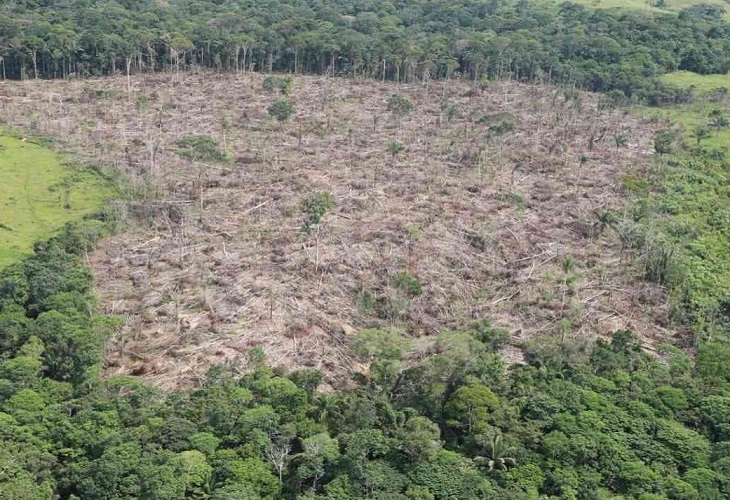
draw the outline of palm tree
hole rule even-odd
[[[477,457],[476,462],[485,465],[489,471],[504,471],[511,467],[516,466],[516,459],[508,456],[507,455],[514,451],[511,447],[507,446],[504,442],[501,434],[494,432],[489,438],[489,440],[485,447],[488,452],[488,457]]]
[[[615,226],[618,221],[616,215],[613,211],[609,210],[604,210],[598,214],[599,232],[600,234],[607,228]]]
[[[727,118],[722,111],[718,109],[715,109],[710,112],[708,116],[709,120],[709,125],[713,127],[718,131],[722,128],[727,127],[730,123]]]

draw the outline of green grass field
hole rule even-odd
[[[667,0],[667,7],[660,9],[654,6],[655,2],[643,0],[577,0],[574,2],[585,6],[598,9],[606,9],[623,8],[627,9],[666,13],[671,11],[672,0]]]
[[[706,4],[719,5],[726,9],[725,18],[730,20],[730,5],[723,0],[665,0],[665,6],[661,8],[656,7],[656,0],[574,0],[577,4],[596,9],[619,9],[619,8],[656,13],[675,13],[692,5],[699,4]],[[558,4],[562,2],[559,0],[553,0],[553,3]]]
[[[717,102],[708,102],[702,99],[702,94],[707,94],[718,88],[725,87],[730,89],[730,75],[702,75],[686,71],[680,71],[666,74],[660,77],[664,83],[684,89],[693,87],[698,98],[688,104],[657,108],[641,108],[641,112],[646,115],[668,120],[673,124],[681,126],[684,132],[684,138],[689,143],[694,143],[692,133],[697,127],[709,125],[709,113],[716,109],[722,111],[726,116],[730,116],[730,106],[727,99]],[[730,128],[711,129],[711,137],[703,140],[702,145],[713,148],[717,148],[730,150]]]
[[[99,208],[115,193],[110,183],[90,169],[80,169],[66,166],[60,154],[39,145],[4,134],[0,131],[0,225],[0,269],[30,252],[35,241],[48,238],[66,222],[77,219]]]
[[[723,87],[730,88],[730,75],[727,74],[703,75],[687,71],[679,71],[660,76],[661,81],[667,84],[685,89],[692,87],[698,92],[703,93],[710,92],[715,89]]]
[[[699,126],[708,125],[709,122],[708,115],[713,109],[721,109],[728,115],[730,113],[725,105],[721,105],[705,103],[692,104],[667,108],[658,108],[645,110],[646,114],[670,120],[670,122],[681,126],[683,130],[683,136],[688,143],[694,143],[695,140],[692,135],[693,130]],[[730,150],[730,128],[726,128],[718,130],[711,129],[711,135],[709,138],[702,140],[702,145],[713,148],[727,149]]]

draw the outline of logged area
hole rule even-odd
[[[730,498],[730,31],[724,0],[396,0],[16,0],[0,2],[0,423],[0,500],[718,500]]]
[[[9,83],[4,90],[10,98],[0,116],[12,124],[59,137],[98,162],[125,170],[147,195],[147,200],[118,205],[129,223],[128,231],[104,241],[90,259],[103,312],[126,316],[126,327],[107,343],[107,374],[138,374],[163,387],[198,385],[212,364],[223,363],[246,368],[252,349],[261,348],[271,366],[321,368],[331,386],[344,382],[346,374],[363,368],[348,350],[349,336],[366,327],[394,327],[403,336],[419,339],[410,355],[418,359],[433,334],[463,328],[475,319],[487,317],[511,332],[514,345],[539,333],[590,339],[624,328],[638,333],[648,349],[670,339],[663,287],[640,280],[635,255],[618,237],[634,184],[647,173],[655,125],[599,102],[599,96],[552,87],[502,82],[481,86],[459,82],[410,85],[304,76],[292,78],[198,72],[85,81]],[[506,357],[517,362],[519,351],[508,349]]]
[[[54,233],[66,222],[77,219],[99,208],[113,193],[107,182],[91,170],[73,168],[66,165],[60,155],[51,150],[22,138],[2,134],[0,129],[0,228],[0,268],[7,266],[30,252],[34,243]]]

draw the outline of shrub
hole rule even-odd
[[[267,76],[263,82],[263,88],[269,92],[278,91],[287,96],[291,93],[292,85],[292,78],[288,77],[283,78],[275,76]]]
[[[387,149],[390,154],[394,157],[396,156],[405,149],[404,145],[396,139],[390,139],[387,145]]]
[[[404,292],[411,297],[420,296],[423,292],[421,284],[416,277],[407,272],[398,272],[391,280],[393,285]]]
[[[224,152],[220,150],[218,145],[214,138],[209,135],[187,135],[174,142],[178,149],[176,152],[179,156],[186,158],[192,161],[216,161],[220,162],[227,161],[228,157]]]
[[[285,99],[277,99],[269,106],[268,111],[269,115],[273,118],[280,122],[288,121],[291,117],[294,111],[293,104],[289,101]]]
[[[360,357],[374,359],[401,359],[403,353],[409,348],[410,343],[407,339],[403,338],[400,332],[394,329],[383,330],[379,329],[366,329],[359,332],[352,341],[351,346],[353,353]]]
[[[496,352],[503,348],[509,342],[510,336],[509,332],[505,329],[494,327],[489,319],[485,319],[474,322],[467,331],[470,333],[481,342],[489,347],[492,352]]]
[[[512,131],[517,124],[517,118],[510,114],[501,112],[499,113],[488,114],[481,117],[477,122],[481,124],[489,125],[489,135],[492,137],[498,137]]]
[[[445,115],[448,121],[452,121],[459,116],[459,111],[456,105],[448,100],[443,100],[441,104],[441,110]]]
[[[414,107],[413,101],[409,97],[398,94],[393,94],[389,99],[387,105],[387,109],[397,117],[401,118],[406,116],[413,111]]]
[[[329,192],[317,192],[319,193],[305,197],[300,204],[305,216],[302,228],[304,232],[309,233],[318,224],[325,213],[334,206],[335,202],[334,197]]]

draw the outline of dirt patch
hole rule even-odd
[[[360,328],[396,324],[408,335],[422,337],[460,327],[485,316],[514,333],[515,342],[533,335],[562,331],[569,335],[593,337],[627,327],[639,333],[649,347],[668,338],[664,290],[637,280],[630,255],[621,255],[615,229],[600,216],[612,210],[620,221],[627,198],[620,185],[622,176],[643,176],[652,146],[652,125],[619,110],[599,111],[597,96],[545,86],[493,82],[486,90],[461,81],[420,86],[296,76],[293,85],[294,120],[280,125],[269,117],[266,109],[277,96],[262,90],[262,75],[202,73],[133,76],[129,90],[126,78],[85,81],[5,83],[1,92],[9,97],[0,113],[10,123],[60,137],[95,163],[123,170],[156,201],[124,205],[130,230],[105,241],[88,260],[97,278],[101,309],[128,317],[123,332],[108,343],[107,374],[138,374],[163,387],[198,383],[214,362],[246,369],[250,349],[261,346],[272,366],[321,368],[334,386],[356,365],[348,353],[348,338]],[[235,159],[229,163],[196,164],[177,155],[175,141],[188,134],[209,134]],[[336,204],[310,233],[303,231],[302,199],[320,192],[332,193]],[[387,110],[388,98],[396,92],[410,97],[416,108],[400,120]]]

